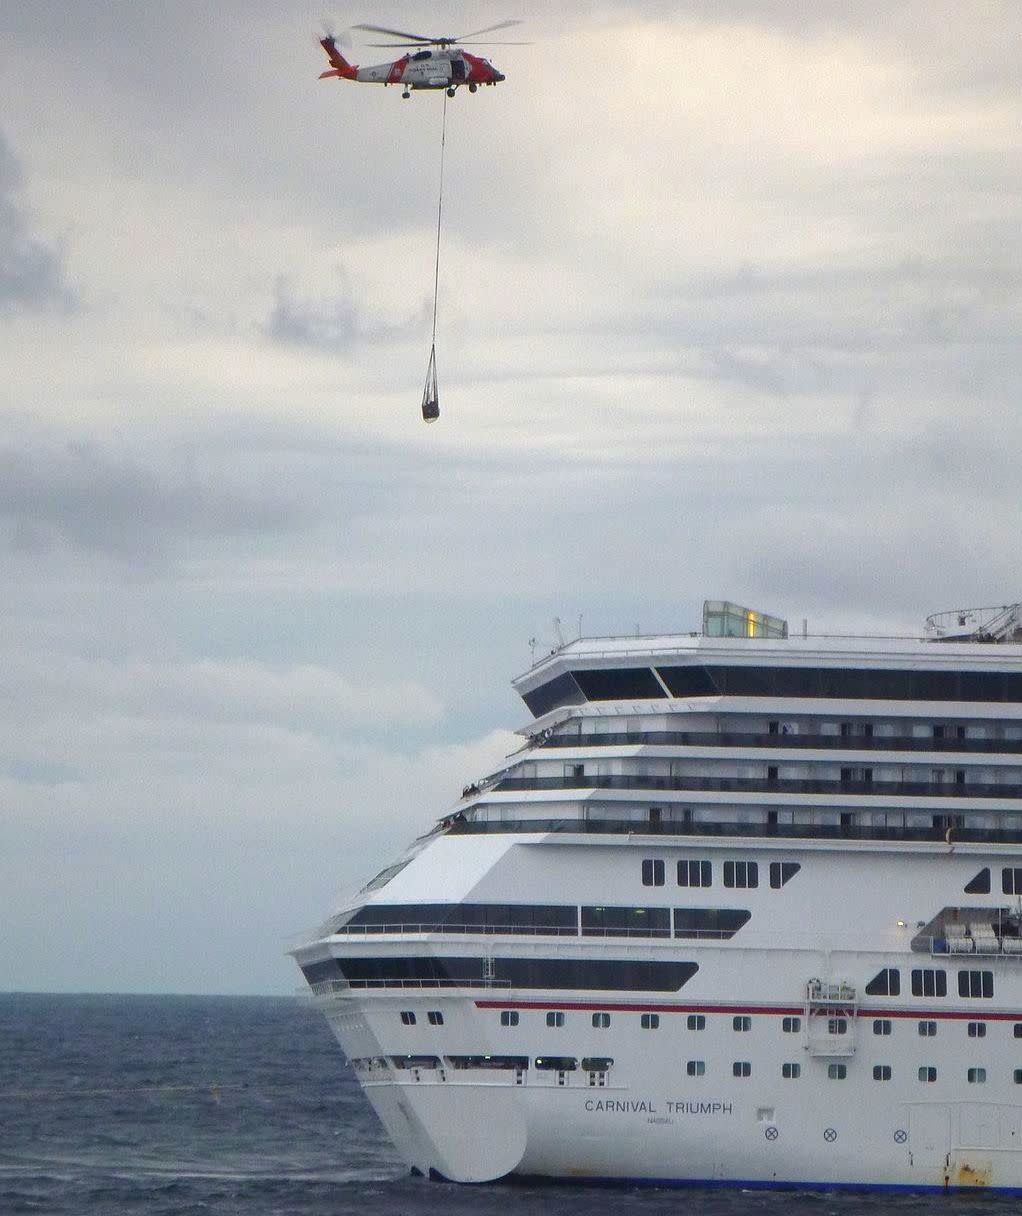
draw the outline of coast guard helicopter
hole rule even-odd
[[[367,83],[396,84],[403,86],[402,97],[408,100],[412,90],[446,90],[448,97],[454,97],[458,87],[466,85],[471,93],[475,93],[480,85],[494,85],[506,79],[488,60],[460,49],[465,40],[521,23],[512,19],[462,36],[433,38],[371,25],[357,25],[352,28],[385,35],[400,41],[367,45],[379,47],[420,47],[414,54],[406,53],[393,62],[367,67],[349,64],[337,49],[336,39],[328,32],[320,41],[332,68],[320,74],[320,79],[333,77]],[[490,45],[527,45],[507,42]]]

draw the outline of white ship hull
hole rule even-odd
[[[467,790],[460,808],[295,953],[372,1106],[410,1169],[464,1183],[523,1177],[674,1184],[1022,1191],[1022,680],[1018,700],[972,704],[934,705],[891,694],[883,703],[712,697],[598,705],[574,703],[542,712],[543,734],[501,774]],[[920,761],[948,767],[952,789],[904,769]],[[1016,646],[994,648],[1001,670],[1022,672],[1022,654]],[[979,665],[978,647],[962,646],[934,661]],[[902,767],[898,791],[883,766]],[[849,741],[846,722],[870,729]],[[715,656],[734,657],[726,642],[716,641]]]

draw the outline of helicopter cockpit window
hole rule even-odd
[[[428,50],[422,50],[416,53],[411,58],[416,61],[421,60],[430,59],[432,56],[432,51]]]

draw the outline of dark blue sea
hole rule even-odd
[[[984,1196],[936,1197],[512,1185],[462,1187],[411,1177],[396,1158],[318,1012],[295,999],[200,997],[0,994],[0,1216],[20,1213],[173,1216],[238,1213],[247,1216],[414,1216],[439,1213],[470,1216],[590,1216],[653,1216],[698,1213],[702,1216],[876,1216],[888,1212],[911,1216],[945,1209],[964,1216],[1015,1214],[1019,1200]]]

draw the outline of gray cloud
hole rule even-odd
[[[65,277],[63,252],[32,234],[28,216],[18,202],[21,183],[21,169],[7,140],[0,131],[0,315],[10,315],[18,311],[51,308],[67,309],[73,303],[73,296]]]

